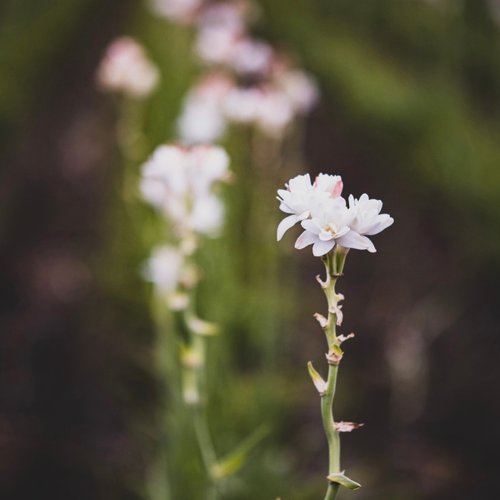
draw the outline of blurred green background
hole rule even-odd
[[[208,242],[200,256],[205,275],[199,299],[203,317],[221,323],[222,333],[212,344],[210,421],[221,456],[262,424],[271,430],[251,454],[244,468],[224,486],[227,499],[322,499],[326,466],[326,444],[321,427],[317,397],[305,370],[307,360],[323,365],[324,342],[311,314],[325,307],[314,277],[322,268],[308,252],[293,251],[292,236],[275,243],[275,224],[279,217],[274,192],[290,177],[304,171],[342,174],[347,192],[380,198],[396,223],[375,241],[378,254],[350,253],[340,291],[346,295],[343,331],[358,333],[346,348],[336,400],[337,418],[365,422],[365,428],[343,437],[343,461],[349,475],[363,483],[361,491],[342,493],[342,498],[389,500],[499,499],[500,341],[499,282],[500,274],[500,3],[488,0],[259,0],[258,35],[295,53],[302,65],[318,79],[323,99],[304,125],[303,162],[293,154],[285,167],[250,156],[250,132],[233,129],[225,144],[231,155],[235,181],[227,190],[228,220],[223,238]],[[205,479],[192,434],[176,398],[175,383],[165,380],[155,361],[173,348],[153,325],[150,287],[142,281],[138,270],[158,237],[158,222],[130,188],[145,157],[124,162],[117,149],[115,133],[121,103],[95,90],[94,72],[108,43],[125,32],[141,41],[161,71],[163,85],[144,108],[145,156],[161,142],[174,139],[174,124],[184,95],[199,70],[191,52],[192,32],[154,17],[142,3],[122,0],[3,0],[0,13],[0,499],[152,499],[166,473],[173,500],[198,500]],[[175,376],[175,366],[170,364],[167,376]]]

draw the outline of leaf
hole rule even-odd
[[[270,431],[267,425],[262,425],[252,434],[242,442],[240,444],[237,448],[216,464],[212,469],[211,474],[214,479],[221,479],[235,474],[244,464],[249,454],[256,446]]]
[[[339,473],[330,474],[327,478],[330,482],[339,484],[351,490],[355,490],[359,489],[362,485],[344,475],[344,471]]]

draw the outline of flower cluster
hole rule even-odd
[[[129,37],[121,37],[113,42],[108,48],[99,67],[97,75],[97,80],[100,87],[106,90],[116,92],[122,92],[126,95],[133,98],[141,98],[150,94],[159,82],[159,71],[147,57],[144,48],[133,39]]]
[[[253,14],[252,4],[243,0],[215,2],[208,0],[152,0],[152,7],[155,13],[176,22],[194,25],[196,30],[195,53],[208,71],[186,96],[182,113],[178,121],[178,131],[181,139],[188,143],[211,142],[219,140],[225,133],[229,122],[254,126],[264,134],[273,138],[281,138],[294,119],[307,113],[317,101],[319,93],[316,83],[310,75],[292,65],[289,59],[275,51],[269,44],[252,36],[247,29]]]
[[[224,149],[214,146],[199,146],[188,148],[172,145],[162,145],[156,149],[151,157],[142,167],[142,175],[140,187],[143,198],[159,210],[162,214],[172,225],[177,236],[182,239],[195,234],[215,236],[219,230],[223,220],[224,209],[221,201],[215,192],[215,188],[218,183],[229,180],[229,158]]]
[[[387,214],[381,214],[382,204],[380,200],[370,199],[366,193],[356,200],[351,194],[347,202],[342,196],[343,184],[340,176],[321,174],[312,182],[309,174],[296,176],[286,184],[286,189],[278,190],[279,209],[288,214],[280,223],[277,230],[277,240],[281,240],[286,231],[299,222],[304,230],[295,243],[296,249],[302,249],[312,244],[313,255],[318,256],[327,255],[337,244],[343,248],[365,250],[376,252],[375,248],[368,236],[376,235],[391,225],[395,220]]]

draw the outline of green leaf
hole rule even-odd
[[[218,462],[212,469],[211,474],[214,479],[221,479],[235,474],[244,464],[249,454],[256,446],[270,431],[267,425],[262,425],[252,434],[246,439],[232,452],[223,459]]]
[[[330,474],[327,478],[330,482],[339,484],[351,490],[355,490],[359,489],[362,485],[344,475],[344,471],[340,473]]]

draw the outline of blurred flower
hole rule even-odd
[[[131,97],[138,98],[148,96],[159,82],[159,73],[157,69],[147,57],[143,47],[130,37],[121,37],[115,41],[109,46],[101,63],[98,69],[97,80],[100,87],[106,90],[122,92]]]
[[[256,124],[262,132],[272,137],[278,138],[282,136],[289,125],[292,121],[294,116],[293,109],[289,100],[283,93],[269,88],[264,91],[257,110]]]
[[[164,145],[158,148],[143,167],[141,190],[144,199],[160,210],[173,225],[178,235],[183,236],[192,232],[208,235],[215,235],[222,224],[224,212],[222,204],[215,194],[214,189],[217,183],[227,180],[229,176],[228,166],[229,160],[227,154],[222,148],[213,146],[198,146],[190,148]]]
[[[270,69],[273,56],[273,49],[267,43],[246,37],[241,37],[234,46],[231,55],[231,59],[229,63],[236,73],[243,74],[264,74]]]
[[[195,51],[201,61],[208,65],[223,65],[229,68],[236,73],[244,75],[266,74],[271,66],[273,55],[273,50],[267,43],[253,39],[243,35],[232,27],[221,26],[223,27],[205,27],[198,32],[197,39],[195,45]]]
[[[222,109],[222,103],[234,85],[231,79],[221,73],[211,73],[204,78],[190,91],[185,100],[182,113],[177,122],[177,127],[180,138],[187,143],[211,143],[217,141],[225,132],[227,124]]]
[[[157,15],[182,24],[190,24],[195,20],[198,9],[202,6],[204,0],[150,0],[150,6],[152,11]]]
[[[280,88],[289,99],[295,112],[302,114],[309,112],[319,99],[319,90],[316,82],[309,74],[297,69],[292,70],[284,70],[278,73],[275,77],[277,87]]]
[[[195,44],[195,52],[202,62],[208,65],[224,65],[231,66],[233,58],[234,48],[238,38],[239,34],[231,29],[210,27],[199,30]]]
[[[261,90],[255,87],[233,87],[228,93],[222,104],[224,115],[231,121],[236,123],[249,124],[255,122],[262,99],[262,94]]]
[[[146,280],[154,284],[161,294],[168,295],[176,291],[181,277],[184,259],[183,255],[179,251],[176,247],[165,245],[154,248],[151,256],[146,263],[143,270],[143,275]]]
[[[241,34],[245,32],[250,8],[250,4],[245,0],[228,2],[219,2],[207,4],[201,11],[197,21],[199,29],[215,29],[226,30]]]

